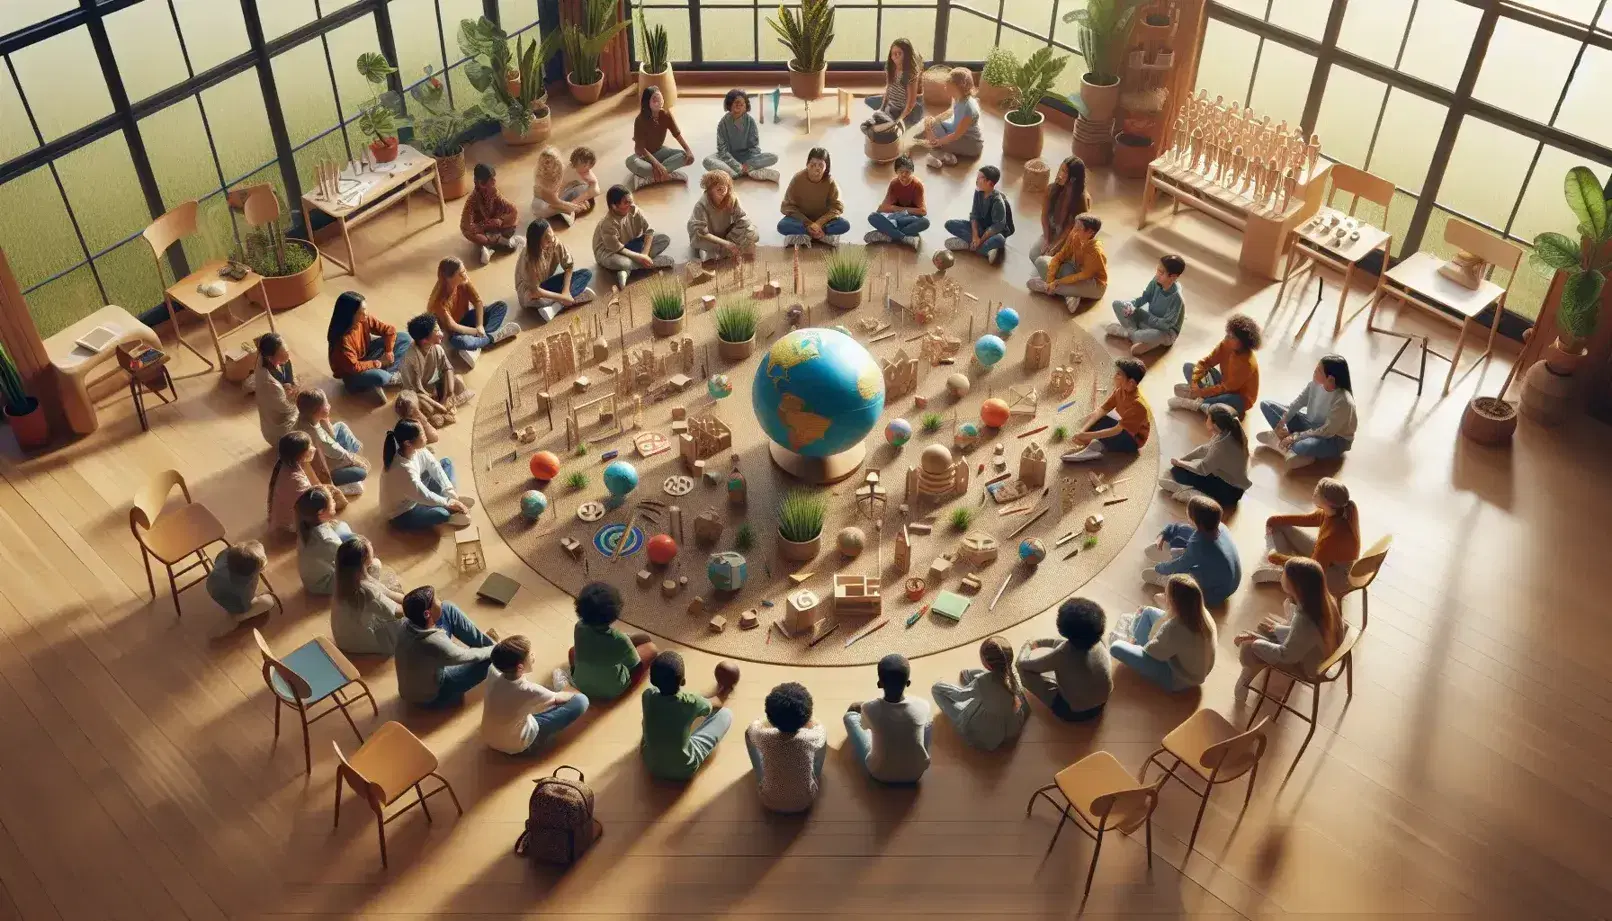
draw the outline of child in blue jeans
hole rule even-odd
[[[1109,649],[1113,659],[1129,667],[1167,691],[1174,692],[1200,686],[1214,665],[1217,639],[1214,623],[1207,615],[1202,594],[1191,575],[1177,574],[1169,577],[1164,596],[1168,611],[1152,606],[1140,608],[1126,631],[1123,627]]]
[[[424,530],[446,524],[458,528],[469,527],[468,509],[474,505],[473,498],[460,496],[455,489],[453,463],[447,458],[438,459],[427,449],[424,429],[414,420],[402,418],[386,436],[383,451],[383,473],[381,485],[381,505],[394,525],[405,530]]]
[[[1002,174],[996,166],[986,165],[978,171],[969,220],[949,220],[943,225],[951,237],[945,241],[946,249],[953,251],[971,251],[983,256],[994,266],[1000,263],[1007,239],[1015,231],[1010,206],[1005,195],[996,190]]]
[[[734,715],[724,704],[735,686],[719,684],[714,695],[706,697],[683,690],[686,679],[683,659],[677,652],[664,652],[656,656],[650,667],[649,686],[642,695],[643,717],[642,756],[651,774],[663,780],[686,781],[692,778],[731,726]],[[718,665],[719,679],[723,669]]]
[[[1339,458],[1351,448],[1357,425],[1357,416],[1348,364],[1342,356],[1333,354],[1322,357],[1311,381],[1291,405],[1262,400],[1259,407],[1273,430],[1256,434],[1258,444],[1281,453],[1288,471],[1313,463],[1317,459]]]
[[[556,669],[551,678],[552,691],[526,677],[531,665],[531,643],[525,636],[517,635],[500,640],[493,648],[490,656],[493,679],[486,684],[480,735],[489,747],[510,754],[529,754],[538,751],[544,744],[573,723],[587,711],[589,702],[585,695],[571,688],[564,669]]]
[[[400,698],[409,703],[427,707],[449,706],[460,702],[465,694],[486,679],[491,662],[492,649],[499,638],[495,630],[483,631],[453,603],[439,600],[432,586],[421,586],[405,594],[402,606],[407,623],[398,638],[394,656]]]

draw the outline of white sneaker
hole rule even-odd
[[[688,175],[678,170],[670,170],[669,180],[681,182],[686,184],[689,178]]]
[[[925,160],[927,167],[938,169],[943,168],[945,164],[938,154],[932,154]]]
[[[628,186],[629,190],[635,192],[640,190],[650,184],[650,180],[647,180],[635,174],[631,174],[628,181]]]
[[[893,242],[891,236],[879,231],[870,231],[864,235],[864,242],[870,244]]]
[[[1203,401],[1199,399],[1176,396],[1167,399],[1167,406],[1172,409],[1185,410],[1199,412],[1203,411]]]
[[[1176,384],[1173,389],[1173,393],[1175,397],[1189,398],[1191,395],[1191,388],[1189,384]]]
[[[791,234],[784,237],[784,244],[787,246],[809,246],[812,241],[811,236],[804,234]]]
[[[480,350],[454,350],[454,354],[467,370],[473,370],[476,366],[480,354]]]
[[[474,507],[476,505],[476,501],[474,497],[458,495],[455,498],[465,506],[467,510]]]
[[[950,237],[945,241],[944,245],[947,250],[955,252],[966,252],[971,250],[968,242],[956,237]]]
[[[550,217],[551,223],[557,222],[563,227],[570,227],[575,217],[567,212],[557,212]]]
[[[1071,295],[1064,298],[1065,305],[1067,310],[1070,314],[1074,314],[1078,313],[1081,305],[1080,298]]]
[[[775,169],[769,168],[761,168],[759,169],[753,169],[748,172],[749,177],[758,181],[769,182],[778,182],[780,178],[779,172]]]
[[[1113,628],[1109,634],[1109,644],[1118,641],[1130,642],[1136,618],[1135,612],[1118,617],[1115,622]]]
[[[669,254],[664,253],[660,255],[653,257],[653,266],[660,268],[668,268],[675,265],[675,258]]]
[[[1106,336],[1125,339],[1129,339],[1129,332],[1126,327],[1116,322],[1107,324],[1104,329]]]
[[[574,304],[580,305],[592,302],[597,296],[595,291],[590,287],[585,287],[581,293],[574,298]]]
[[[1156,482],[1158,488],[1168,493],[1173,493],[1179,490],[1187,488],[1186,485],[1179,482],[1170,477],[1159,477]]]
[[[476,394],[476,390],[468,388],[450,399],[449,404],[450,408],[455,408],[467,405],[473,401]]]
[[[1175,501],[1183,504],[1187,503],[1196,498],[1205,496],[1205,494],[1194,488],[1183,488],[1171,494],[1170,498]]]
[[[479,248],[478,256],[481,265],[486,265],[490,263],[492,256],[492,251],[490,247],[483,246]]]
[[[1272,449],[1279,450],[1279,440],[1274,432],[1268,430],[1256,433],[1255,438],[1259,445]]]
[[[526,246],[526,239],[524,235],[517,234],[510,237],[509,246],[511,250],[518,251]]]
[[[1047,283],[1043,278],[1037,277],[1033,277],[1027,281],[1027,289],[1033,293],[1042,294],[1049,294],[1049,287]]]
[[[1291,452],[1284,452],[1284,459],[1286,463],[1286,470],[1291,471],[1313,464],[1317,458],[1307,455],[1301,455]]]
[[[337,487],[340,492],[347,497],[354,498],[362,496],[364,489],[364,484],[360,481],[341,485]]]
[[[902,242],[909,246],[916,252],[921,249],[921,238],[916,235],[903,237]]]
[[[1080,450],[1063,454],[1062,461],[1070,463],[1076,463],[1092,461],[1101,458],[1104,452],[1091,444]]]
[[[564,691],[569,690],[572,686],[568,673],[564,668],[557,668],[552,672],[551,679],[551,689],[555,691]]]
[[[1156,563],[1164,563],[1172,561],[1177,557],[1178,553],[1171,548],[1167,547],[1160,547],[1155,544],[1146,549],[1144,555],[1149,562]]]
[[[367,391],[378,404],[383,407],[387,404],[389,398],[384,388],[375,388]]]
[[[512,320],[506,322],[493,333],[491,337],[493,344],[497,344],[515,338],[521,331],[519,324]]]
[[[461,513],[452,513],[447,521],[448,525],[456,529],[464,529],[471,525],[471,518],[467,514]]]
[[[1250,576],[1251,581],[1256,584],[1267,584],[1280,583],[1282,570],[1276,566],[1266,563],[1261,565],[1252,572]]]
[[[993,266],[1000,264],[1003,251],[1005,250],[1005,246],[991,250],[987,255],[987,262]]]
[[[618,270],[615,272],[616,286],[619,289],[624,289],[627,287],[630,275],[629,271],[625,270]]]
[[[1246,705],[1247,699],[1251,689],[1251,684],[1252,676],[1245,674],[1240,676],[1234,687],[1234,702],[1239,708]]]

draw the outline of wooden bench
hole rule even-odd
[[[120,306],[108,305],[46,339],[44,343],[49,361],[58,379],[64,413],[73,432],[77,434],[90,434],[99,427],[96,409],[89,393],[89,387],[115,376],[122,382],[123,374],[115,362],[118,347],[140,342],[160,350],[161,344],[156,332]],[[78,345],[76,341],[102,325],[118,334],[101,351],[95,352]],[[112,367],[104,374],[91,378],[95,370],[110,363]]]

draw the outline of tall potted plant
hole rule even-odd
[[[1010,108],[1005,117],[1003,151],[1006,156],[1025,160],[1040,156],[1043,146],[1043,130],[1045,117],[1038,109],[1039,102],[1051,93],[1054,84],[1069,62],[1066,55],[1054,55],[1050,45],[1036,51],[1013,72],[1010,82],[1011,91]]]
[[[391,162],[397,157],[399,144],[397,133],[399,127],[410,123],[409,117],[399,114],[400,99],[397,93],[381,89],[387,85],[387,78],[398,70],[379,52],[367,52],[357,57],[356,68],[372,88],[369,101],[361,103],[357,126],[360,133],[373,139],[369,146],[372,155],[377,163]]]
[[[1556,317],[1557,338],[1543,349],[1543,360],[1536,363],[1523,375],[1523,413],[1544,422],[1561,421],[1572,387],[1569,379],[1583,361],[1586,343],[1596,330],[1601,300],[1612,265],[1612,201],[1589,167],[1577,166],[1569,170],[1564,180],[1564,196],[1577,221],[1578,240],[1557,232],[1545,232],[1535,237],[1529,263],[1545,274],[1562,274]]]
[[[815,100],[823,94],[826,84],[826,53],[834,38],[835,10],[831,0],[802,0],[800,8],[794,11],[780,4],[776,17],[766,20],[790,54],[789,69],[791,91],[798,99]]]
[[[322,288],[322,258],[312,242],[287,236],[291,216],[279,203],[276,193],[265,185],[251,192],[245,208],[248,219],[263,222],[246,233],[237,259],[263,278],[263,294],[275,311],[290,309],[307,302],[319,294]],[[261,200],[264,209],[263,216],[258,216],[259,196],[269,196]],[[268,206],[273,208],[273,219],[264,220]]]
[[[567,81],[571,95],[579,103],[585,105],[595,103],[602,93],[604,76],[599,66],[600,57],[608,44],[627,27],[628,23],[617,18],[618,0],[583,0],[581,22],[563,25],[560,34],[568,65]]]
[[[829,305],[841,310],[853,309],[861,303],[866,280],[869,270],[869,259],[863,246],[844,246],[836,248],[826,261],[826,300]]]
[[[557,30],[535,44],[519,36],[512,45],[504,31],[486,18],[461,20],[458,41],[460,52],[469,59],[465,66],[467,80],[481,95],[478,111],[499,122],[505,142],[517,145],[530,145],[543,142],[549,137],[551,122],[543,71],[547,62],[559,50],[560,34]]]
[[[640,59],[637,82],[639,92],[650,86],[659,87],[667,109],[673,107],[678,99],[676,82],[669,60],[669,36],[665,27],[659,24],[651,25],[645,21],[643,13],[643,0],[639,1],[634,13],[636,34],[640,44]]]
[[[468,193],[471,184],[466,166],[462,136],[479,114],[476,106],[462,113],[454,109],[447,97],[442,79],[435,74],[430,64],[424,66],[426,81],[410,89],[410,95],[424,113],[416,120],[414,141],[421,150],[435,159],[443,194],[448,199],[458,199]]]
[[[31,450],[45,446],[49,440],[49,427],[46,415],[36,398],[28,394],[19,371],[4,347],[0,344],[0,395],[4,401],[4,412],[20,447]]]
[[[1098,122],[1113,120],[1118,103],[1120,78],[1118,70],[1124,51],[1122,44],[1129,33],[1132,20],[1141,0],[1089,0],[1085,8],[1074,10],[1064,16],[1064,21],[1078,25],[1077,38],[1088,71],[1082,76],[1081,95],[1087,110],[1087,117]]]
[[[655,282],[649,293],[651,312],[651,327],[653,335],[660,338],[675,336],[682,331],[686,312],[685,305],[685,292],[681,284],[666,277]]]

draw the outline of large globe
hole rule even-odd
[[[752,388],[753,409],[767,436],[781,447],[804,457],[823,458],[842,453],[861,442],[877,423],[884,407],[884,385],[882,372],[869,352],[849,335],[830,329],[810,328],[793,331],[775,343],[761,359]]]

